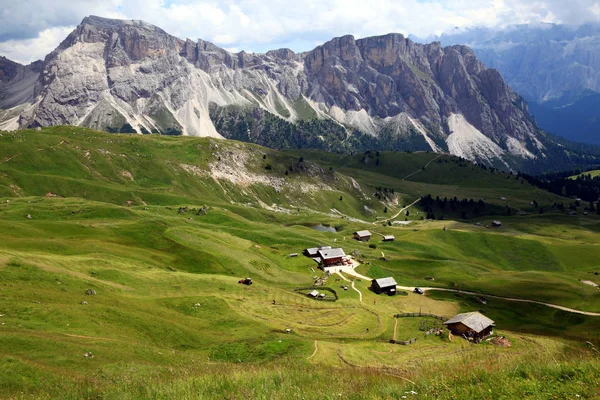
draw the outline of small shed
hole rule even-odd
[[[462,313],[455,316],[449,320],[444,322],[444,323],[453,334],[475,339],[478,342],[484,338],[491,335],[493,332],[493,328],[495,325],[494,321],[478,312],[471,312],[467,313]]]
[[[307,294],[308,297],[316,298],[319,294],[320,293],[316,290],[314,290]]]
[[[391,242],[395,240],[395,236],[391,235],[386,235],[383,237],[383,241],[386,242]]]
[[[318,256],[318,251],[320,250],[324,250],[331,249],[331,246],[321,246],[313,248],[308,248],[304,250],[304,255],[313,258]]]
[[[371,288],[376,294],[386,293],[389,295],[395,295],[396,293],[397,284],[393,277],[386,277],[388,278],[383,278],[372,280]]]
[[[354,239],[365,242],[370,240],[371,238],[371,233],[367,230],[360,230],[362,231],[358,231],[354,232]]]
[[[346,256],[342,248],[329,249],[322,249],[318,251],[318,255],[321,259],[321,263],[325,266],[333,265],[341,263]]]
[[[495,227],[500,227],[502,226],[502,222],[498,221],[499,220],[495,220],[492,222],[492,226]]]

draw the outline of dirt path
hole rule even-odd
[[[379,224],[388,222],[388,221],[396,219],[396,218],[406,210],[408,209],[421,200],[419,199],[418,199],[414,201],[414,202],[407,206],[401,209],[400,211],[390,218],[383,220],[379,220],[375,222],[372,223],[374,224]]]
[[[351,285],[352,289],[359,293],[359,300],[361,303],[363,302],[362,298],[363,296],[361,292],[355,287],[355,284],[352,280]],[[339,272],[336,273],[340,276],[340,277],[346,281],[350,282],[350,280],[349,280],[345,277]]]
[[[63,333],[63,335],[69,337],[86,339],[99,340],[117,340],[112,338],[98,337],[94,337],[90,336],[80,335],[73,334]]]
[[[317,340],[315,340],[314,343],[315,348],[313,353],[308,357],[307,356],[307,360],[311,358],[316,355],[317,351],[318,351],[318,347]]]
[[[362,297],[363,297],[361,292],[355,287],[355,283],[353,281],[351,284],[352,289],[354,289],[357,293],[358,291],[359,297],[359,301],[362,303],[363,302]]]
[[[532,300],[515,298],[491,295],[474,292],[460,290],[454,289],[438,288],[426,287],[420,287],[424,292],[429,291],[438,291],[460,293],[477,296],[481,296],[487,298],[491,298],[509,301],[527,303],[538,304],[568,312],[589,316],[599,316],[600,318],[600,313],[583,311],[569,308],[549,303]],[[415,288],[413,287],[401,286],[397,286],[399,289],[411,291]]]
[[[355,270],[351,269],[347,269],[342,272],[344,272],[348,274],[367,281],[372,281],[372,278],[362,275],[356,272]]]
[[[395,324],[394,329],[393,340],[396,341],[397,335],[397,330],[398,320],[399,319],[395,318]]]
[[[460,293],[477,296],[482,296],[488,298],[492,298],[509,301],[527,303],[538,304],[568,312],[589,316],[596,316],[600,317],[600,313],[583,311],[569,308],[554,304],[532,300],[515,298],[491,295],[474,292],[452,289],[428,287],[420,287],[424,292],[429,291],[439,291]],[[346,273],[357,277],[361,279],[371,280],[373,279],[357,273],[353,270],[347,270]],[[405,290],[410,292],[414,291],[414,287],[402,286],[398,285],[397,289]],[[337,273],[344,279],[347,280],[341,273]],[[354,287],[354,281],[351,286],[356,290]],[[362,293],[361,295],[361,303],[362,301]]]
[[[424,167],[408,175],[401,180],[405,180],[414,175],[422,171],[422,170],[427,168],[432,162],[436,160],[443,155],[445,154],[443,153],[441,153],[428,162]]]

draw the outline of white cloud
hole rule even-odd
[[[0,43],[0,54],[14,61],[26,64],[39,59],[43,59],[48,53],[58,46],[63,39],[75,28],[73,27],[57,27],[47,29],[39,33],[37,38],[18,40],[10,40]]]
[[[456,27],[480,25],[489,27],[540,21],[579,24],[592,20],[600,20],[599,0],[570,0],[567,5],[564,0],[381,0],[307,0],[296,2],[285,0],[55,0],[0,0],[3,4],[0,10],[0,54],[27,62],[39,58],[52,50],[62,38],[57,37],[78,24],[85,15],[95,15],[145,20],[178,37],[196,39],[201,38],[231,48],[260,52],[279,46],[290,46],[297,50],[309,50],[293,46],[321,43],[333,37],[350,34],[361,37],[392,32],[411,33],[421,36],[437,33]]]

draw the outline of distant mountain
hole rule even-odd
[[[598,117],[597,107],[600,88],[600,24],[588,24],[577,27],[544,23],[528,25],[517,25],[498,30],[487,28],[458,29],[435,38],[429,37],[424,39],[414,38],[418,42],[427,43],[432,40],[441,41],[443,45],[463,44],[472,47],[480,60],[489,67],[498,69],[511,88],[521,95],[529,102],[532,114],[542,129],[574,141],[581,141],[587,143],[600,144],[600,123],[596,122]]]
[[[600,145],[600,94],[592,91],[581,93],[580,98],[572,102],[567,102],[566,98],[558,101],[547,102],[542,104],[531,103],[530,108],[540,126],[548,132],[565,137],[578,142]]]
[[[43,61],[38,61],[26,66],[16,63],[4,57],[0,56],[0,108],[5,109],[10,108],[26,102],[32,102],[36,95],[36,89],[39,89],[41,83],[40,79],[43,66]]]
[[[235,138],[279,148],[311,147],[334,151],[374,149],[407,150],[425,150],[450,153],[505,168],[517,166],[528,160],[545,157],[545,137],[533,123],[525,102],[509,88],[496,70],[486,68],[466,46],[441,47],[439,43],[420,45],[396,33],[356,40],[351,36],[338,37],[307,53],[297,54],[285,48],[261,54],[231,53],[205,41],[181,40],[146,22],[87,17],[44,61],[27,67],[6,61],[0,66],[4,79],[0,85],[5,100],[0,129],[58,125],[79,125],[114,132],[160,133]]]
[[[498,69],[510,87],[527,100],[539,103],[560,99],[567,95],[578,96],[588,90],[600,92],[600,24],[588,24],[577,27],[563,25],[542,23],[510,26],[499,30],[481,27],[461,29],[442,34],[438,39],[444,46],[460,44],[473,48],[478,57],[487,67]]]

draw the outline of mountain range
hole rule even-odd
[[[374,149],[446,152],[472,160],[506,168],[518,166],[525,162],[547,158],[549,138],[536,126],[525,101],[510,88],[496,69],[487,68],[469,47],[458,45],[443,47],[439,42],[419,44],[397,33],[355,40],[351,35],[335,38],[308,52],[297,54],[288,49],[279,49],[262,54],[232,53],[204,40],[183,40],[170,35],[157,27],[141,21],[115,20],[92,16],[87,18],[44,60],[25,66],[1,58],[0,66],[0,129],[13,130],[28,127],[59,125],[84,126],[111,132],[150,133],[234,138],[279,148],[311,147],[332,151],[351,151]]]
[[[439,40],[444,46],[460,44],[471,47],[479,59],[488,67],[498,69],[510,87],[525,98],[531,106],[532,113],[542,129],[573,140],[587,143],[600,144],[600,127],[594,106],[600,93],[600,23],[590,23],[575,27],[557,24],[543,23],[508,26],[502,29],[478,27],[463,29],[456,29],[438,36],[430,36],[423,39],[410,37],[421,44]]]

